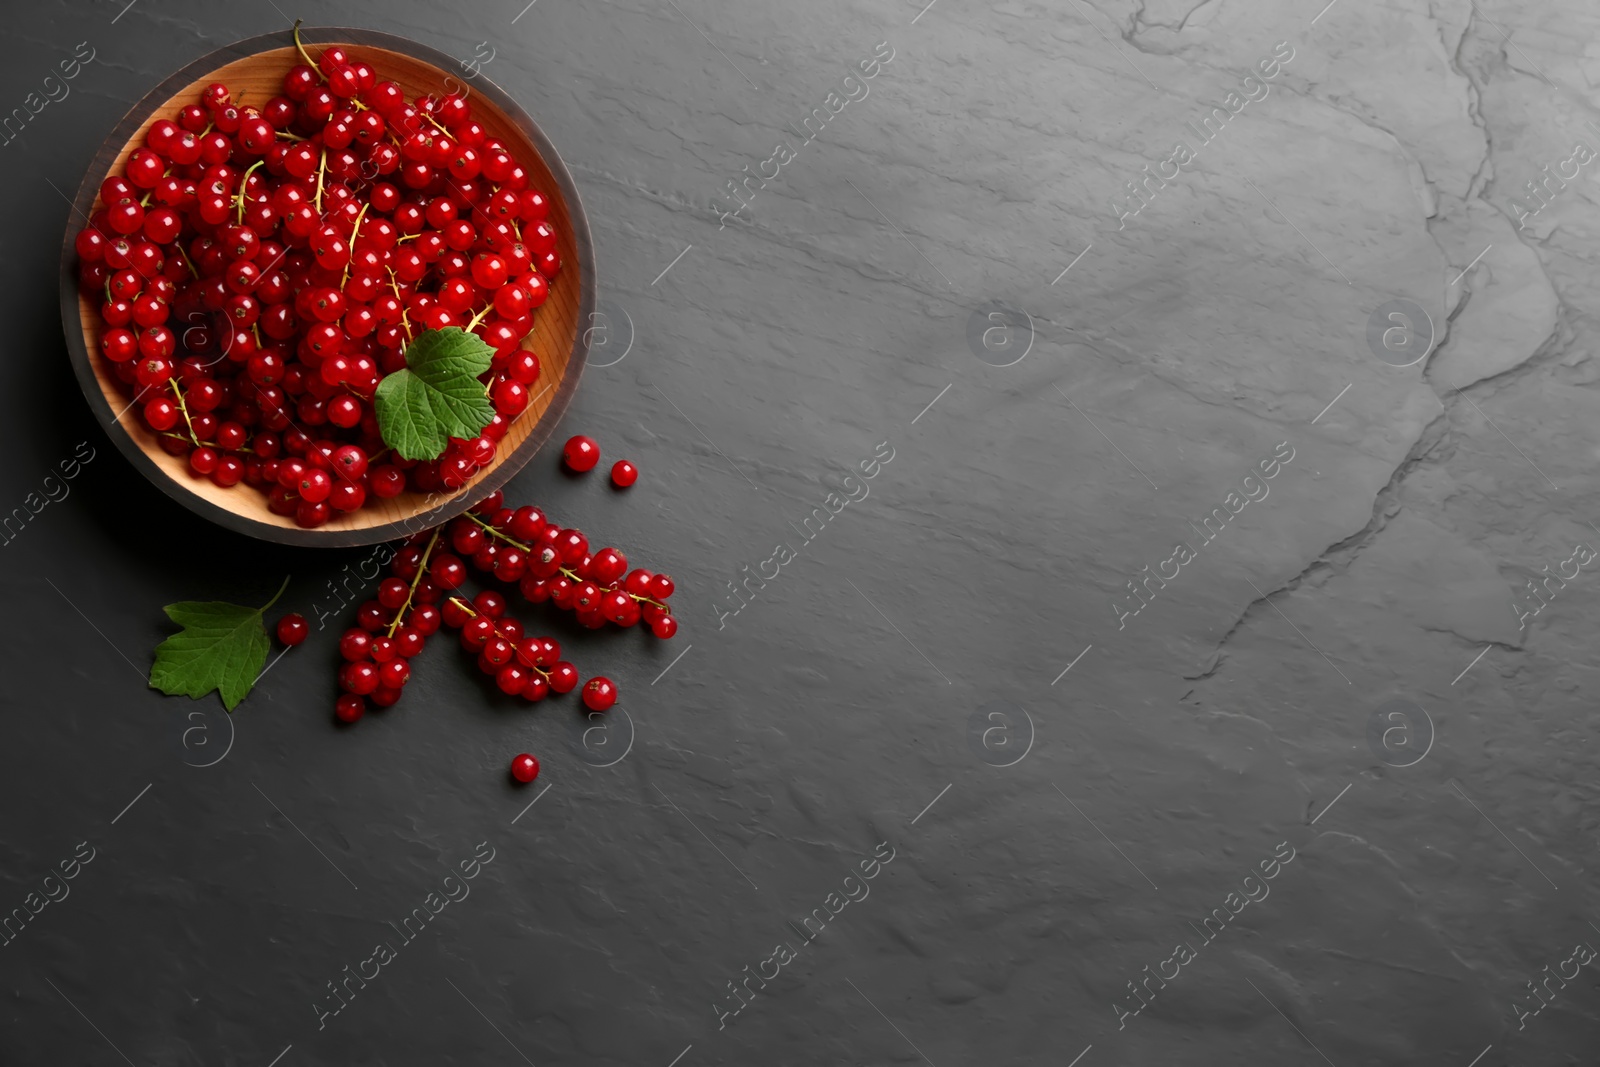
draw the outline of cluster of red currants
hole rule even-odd
[[[465,651],[477,653],[477,664],[480,670],[493,677],[501,691],[509,695],[519,695],[530,701],[540,701],[551,693],[564,694],[575,688],[579,680],[578,672],[571,663],[560,659],[559,643],[548,637],[525,636],[523,626],[517,619],[506,617],[506,600],[500,593],[485,589],[469,601],[453,596],[445,602],[442,612],[445,624],[460,631],[460,643]]]
[[[453,521],[449,528],[451,547],[478,570],[508,584],[516,584],[523,597],[531,603],[549,603],[575,613],[578,623],[596,630],[608,622],[627,628],[643,622],[657,638],[668,639],[677,634],[678,624],[667,602],[676,588],[670,576],[636,568],[630,571],[624,553],[610,546],[591,552],[588,538],[581,531],[550,522],[537,507],[505,508],[498,491],[476,508]]]
[[[491,461],[512,420],[527,408],[541,369],[537,355],[521,347],[561,265],[549,204],[507,145],[487,133],[461,94],[414,98],[338,46],[288,71],[280,94],[256,107],[234,102],[225,84],[208,85],[198,101],[152,123],[120,173],[105,178],[90,224],[75,237],[83,291],[104,294],[100,351],[170,455],[185,455],[192,473],[225,487],[243,482],[267,492],[269,508],[307,528],[404,491],[453,491]],[[372,404],[380,380],[406,366],[404,349],[419,332],[451,326],[474,332],[495,351],[483,387],[497,414],[475,439],[454,439],[437,459],[415,461],[387,453]]]
[[[629,572],[623,553],[609,547],[591,555],[585,534],[550,523],[536,507],[506,508],[499,490],[446,526],[418,534],[395,555],[375,597],[358,607],[356,624],[340,638],[340,689],[334,712],[341,721],[353,722],[364,714],[368,703],[384,708],[396,703],[411,674],[409,663],[442,624],[459,630],[462,647],[478,655],[478,664],[507,693],[535,701],[574,690],[582,679],[574,664],[561,659],[559,645],[551,638],[527,635],[521,622],[506,615],[506,596],[491,588],[470,598],[454,593],[467,581],[468,564],[504,582],[517,584],[526,599],[536,603],[548,601],[576,612],[578,621],[591,627],[645,623],[657,638],[671,638],[678,628],[667,602],[676,587],[670,577],[637,569]],[[585,686],[581,697],[590,710],[603,711],[616,702],[616,687],[610,680],[595,676]],[[281,620],[278,635],[288,644],[298,644],[306,625],[296,615],[287,634]]]

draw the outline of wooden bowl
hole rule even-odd
[[[229,529],[271,541],[297,545],[341,547],[390,541],[449,520],[505,484],[549,438],[575,392],[588,350],[587,327],[594,309],[595,264],[591,236],[574,181],[549,140],[521,107],[479,73],[471,77],[451,56],[404,38],[361,29],[329,28],[302,31],[302,39],[314,57],[321,46],[338,43],[375,67],[379,78],[396,81],[409,97],[466,90],[475,117],[492,136],[505,142],[529,171],[530,185],[546,194],[563,264],[524,344],[538,355],[542,374],[529,390],[535,397],[502,440],[494,461],[457,492],[427,494],[409,491],[386,501],[369,496],[367,505],[352,513],[338,513],[324,526],[307,530],[268,510],[264,491],[244,484],[225,489],[189,472],[186,459],[164,453],[100,352],[99,294],[79,294],[74,238],[96,208],[100,183],[109,173],[118,172],[156,118],[174,116],[179,107],[196,101],[203,86],[221,80],[236,97],[258,105],[281,92],[283,74],[300,59],[288,31],[251,38],[208,54],[169,77],[134,106],[110,134],[91,163],[75,197],[61,260],[61,308],[68,349],[85,397],[115,444],[160,489],[193,511]]]

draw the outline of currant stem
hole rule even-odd
[[[399,627],[411,605],[417,588],[428,569],[429,558],[439,539],[442,527],[435,529],[425,548],[408,592],[406,599],[397,612],[388,629],[386,636],[392,638]]]
[[[286,589],[292,576],[286,576],[282,584],[277,592],[259,611],[263,614],[279,600]]]
[[[299,30],[302,20],[296,18],[292,31],[293,41],[296,48],[305,64],[315,71],[322,80],[327,81],[326,76],[322,74],[316,62],[314,62],[306,51],[301,41]]]
[[[189,433],[190,440],[197,448],[201,445],[194,431],[193,426],[182,391],[175,379],[169,379],[169,383],[175,396]]]
[[[326,161],[326,150],[322,149],[319,154],[319,164],[314,205],[317,212],[321,214],[321,198],[323,190]]]
[[[200,276],[198,271],[184,248],[181,239],[173,244],[178,250],[184,261],[194,278],[198,279]],[[109,282],[108,284],[108,299],[109,297]]]
[[[355,220],[349,243],[351,254],[351,259],[347,264],[344,270],[340,287],[342,290],[349,280],[351,268],[353,266],[354,246],[364,216],[370,204],[370,200],[363,203]]]
[[[494,306],[492,302],[476,313],[464,329],[466,332],[470,332],[477,327],[488,314],[493,310]]]
[[[531,547],[516,541],[492,525],[486,522],[470,511],[465,515],[476,523],[492,536],[501,540],[531,555],[533,551]]]
[[[660,609],[666,614],[671,615],[671,608],[666,604],[653,598],[622,590],[636,602],[650,603]],[[581,583],[584,579],[576,572],[563,566],[559,572],[574,583]]]
[[[242,217],[248,181],[252,173],[265,162],[264,158],[250,165],[241,179],[238,192],[235,197],[235,201],[237,212],[236,222],[242,225]]]

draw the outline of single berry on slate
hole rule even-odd
[[[280,618],[276,627],[276,633],[280,642],[286,646],[292,647],[301,644],[309,634],[309,627],[303,616],[297,613],[289,613]]]
[[[584,686],[582,692],[583,703],[590,709],[597,712],[607,710],[615,704],[618,695],[616,685],[604,676],[597,676],[590,679]]]
[[[593,438],[582,435],[575,435],[568,440],[563,449],[563,459],[568,468],[575,472],[582,473],[592,470],[600,459],[600,448]]]
[[[351,693],[345,693],[338,698],[335,704],[335,713],[339,720],[348,723],[352,723],[361,718],[365,709],[365,701],[361,696]]]
[[[532,782],[538,776],[540,768],[539,762],[532,754],[523,753],[514,757],[511,764],[511,774],[519,782],[524,784]]]
[[[626,460],[619,460],[613,465],[611,476],[614,485],[620,488],[630,487],[636,482],[638,475],[638,469],[634,464]]]

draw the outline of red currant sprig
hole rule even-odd
[[[610,546],[590,555],[588,538],[580,531],[551,524],[537,508],[506,509],[493,497],[451,525],[452,545],[478,569],[508,583],[517,583],[524,598],[533,603],[550,602],[576,613],[579,623],[591,628],[601,628],[607,621],[627,628],[643,621],[657,638],[668,639],[677,633],[677,623],[666,601],[676,589],[671,577],[639,569],[629,572],[625,555]],[[476,512],[486,509],[492,517],[486,521]]]
[[[560,659],[560,645],[549,637],[525,636],[522,623],[504,616],[506,608],[505,598],[495,591],[483,591],[469,602],[459,597],[451,597],[445,602],[442,614],[444,624],[461,630],[460,641],[464,650],[477,653],[477,664],[483,672],[494,677],[499,689],[509,695],[519,695],[531,702],[542,700],[551,692],[564,694],[576,687],[580,679],[577,669],[569,662]]]
[[[441,612],[434,604],[441,592],[430,564],[440,536],[436,528],[421,549],[414,544],[398,552],[391,564],[392,574],[379,585],[377,597],[358,608],[357,625],[343,633],[338,647],[345,662],[338,675],[342,694],[336,702],[336,716],[343,722],[354,722],[364,714],[368,700],[378,707],[389,707],[398,701],[411,675],[409,660],[421,652],[427,639],[441,626]]]

